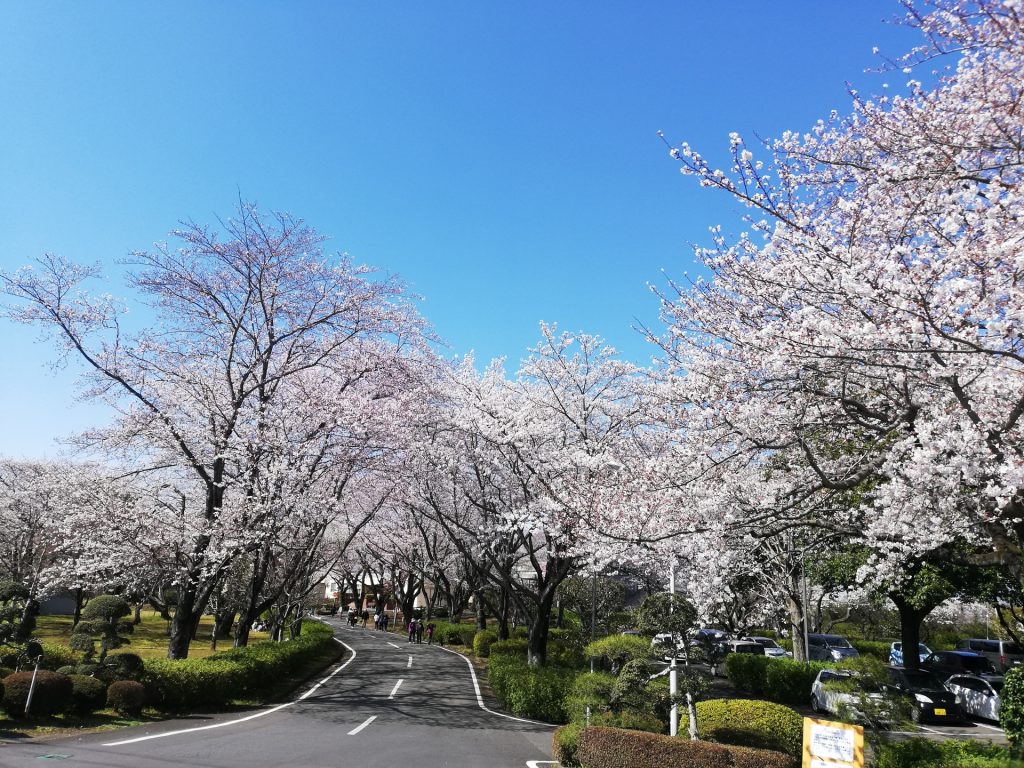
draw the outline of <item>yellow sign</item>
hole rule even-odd
[[[820,720],[812,718],[804,718],[803,737],[803,757],[802,768],[864,768],[864,740],[862,727],[845,723]]]

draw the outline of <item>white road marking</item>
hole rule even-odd
[[[985,728],[995,731],[999,733],[1006,733],[1003,729],[983,723],[975,721],[972,721],[974,725]]]
[[[403,679],[399,679],[395,685],[388,698],[389,700],[393,699],[396,693],[403,682]]]
[[[918,729],[931,733],[941,735],[948,735],[944,732],[928,728],[924,726],[918,725]]]
[[[368,718],[368,719],[358,726],[349,732],[348,731],[348,735],[356,735],[369,725],[375,720],[377,716],[375,715]]]
[[[471,674],[473,684],[478,704],[481,709],[493,715],[516,721],[552,728],[557,728],[559,726],[523,718],[516,717],[489,709],[484,703],[474,667],[468,657],[456,651],[452,650],[440,645],[437,646],[441,650],[459,656],[466,662]]]
[[[408,661],[407,668],[411,668],[413,663],[413,658],[410,654]]]
[[[526,762],[527,768],[538,768],[543,765],[558,765],[558,761],[552,761],[535,760]]]
[[[194,727],[150,735],[103,744],[102,746],[109,747],[127,745],[155,739],[214,729],[238,724],[265,716],[291,706],[307,697],[350,664],[356,658],[356,651],[348,645],[335,637],[334,640],[352,653],[351,657],[337,668],[330,674],[297,699],[244,717],[210,725]]]
[[[386,643],[397,649],[401,649],[401,646],[391,642]]]

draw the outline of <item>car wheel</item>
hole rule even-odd
[[[921,709],[915,706],[911,708],[911,721],[916,725],[920,724],[921,720]]]
[[[811,697],[811,703],[810,703],[812,711],[816,713],[822,713],[823,709],[820,704],[816,696],[817,695],[812,694]]]

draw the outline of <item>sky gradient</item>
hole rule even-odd
[[[657,304],[647,285],[693,270],[691,243],[706,243],[709,225],[739,232],[738,205],[682,176],[655,133],[661,129],[674,144],[686,140],[712,159],[724,159],[730,130],[752,139],[808,128],[832,109],[848,112],[847,80],[864,92],[879,92],[886,77],[863,72],[880,63],[871,47],[896,55],[917,41],[914,32],[883,22],[901,11],[894,0],[798,0],[791,2],[560,2],[554,3],[107,3],[0,2],[0,269],[12,270],[46,251],[105,265],[158,241],[182,218],[206,223],[230,214],[239,194],[266,209],[289,211],[331,238],[327,247],[402,276],[424,299],[421,309],[454,354],[507,357],[513,365],[537,339],[539,320],[601,335],[635,362],[646,363],[654,353],[632,327],[657,323]],[[52,371],[53,349],[36,343],[34,330],[0,321],[0,455],[29,458],[58,453],[54,440],[105,417],[102,410],[74,402],[75,366]],[[124,293],[115,278],[105,290]]]

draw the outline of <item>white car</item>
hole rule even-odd
[[[754,642],[764,647],[764,655],[769,657],[778,658],[784,658],[791,655],[772,638],[757,636],[743,637],[742,639],[746,641]]]
[[[867,719],[857,706],[860,702],[860,698],[857,694],[841,691],[833,690],[826,684],[843,680],[848,680],[855,676],[848,673],[826,669],[819,672],[812,686],[810,705],[812,710],[816,713],[826,713],[834,715],[851,716],[858,721],[863,721]],[[879,693],[867,693],[867,699],[881,701],[884,697]],[[884,718],[887,723],[894,719],[890,714]]]
[[[956,697],[957,702],[965,714],[991,720],[998,721],[1000,712],[1002,680],[994,678],[986,679],[972,675],[953,675],[946,681],[945,685]]]

